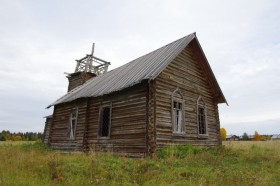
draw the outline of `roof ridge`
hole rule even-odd
[[[137,58],[116,68],[111,70],[106,73],[102,74],[87,81],[82,85],[77,87],[63,96],[47,107],[48,108],[52,106],[60,103],[69,102],[78,99],[78,98],[93,97],[99,96],[121,90],[128,87],[132,86],[140,82],[145,79],[153,79],[189,44],[192,39],[196,37],[195,33],[192,33],[156,49]]]
[[[182,38],[186,38],[192,35],[195,35],[195,33],[196,32],[192,33],[183,37],[180,38],[172,42],[167,44],[152,51],[143,55],[132,60],[118,67],[107,72],[107,73],[117,69],[124,66],[129,64],[139,59],[140,58],[144,57],[159,50],[168,46],[176,42],[179,42],[177,41],[184,39]]]

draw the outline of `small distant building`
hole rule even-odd
[[[253,141],[254,139],[254,135],[249,135],[249,141]]]
[[[226,137],[226,141],[239,141],[240,139],[240,137],[235,135],[227,135]]]
[[[280,134],[276,135],[273,135],[271,138],[272,141],[276,140],[280,140]]]

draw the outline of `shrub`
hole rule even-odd
[[[202,152],[206,151],[206,148],[200,147],[195,147],[190,144],[185,144],[187,145],[176,145],[178,146],[172,145],[166,146],[162,148],[157,151],[157,157],[162,159],[170,157],[183,158],[189,155],[194,154],[202,153]]]

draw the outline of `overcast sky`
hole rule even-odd
[[[0,130],[42,132],[44,127],[44,116],[52,113],[53,109],[44,109],[51,103],[66,93],[68,82],[63,72],[73,72],[75,67],[75,60],[90,52],[92,43],[95,42],[95,55],[112,63],[110,69],[115,68],[173,41],[196,31],[199,40],[229,105],[219,104],[221,127],[226,128],[228,134],[241,134],[245,132],[252,134],[257,130],[261,134],[271,134],[280,133],[280,23],[280,1],[274,0],[246,0],[194,1],[182,0],[154,0],[131,1],[127,0],[113,1],[98,1],[50,0],[46,1],[28,0],[0,0]]]

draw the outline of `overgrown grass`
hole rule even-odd
[[[33,144],[37,142],[35,141],[0,141],[0,147],[3,146],[14,146],[27,144],[30,145],[28,144]]]
[[[111,154],[98,153],[82,154],[62,154],[51,150],[40,143],[0,143],[0,185],[280,185],[280,179],[279,175],[280,169],[280,141],[277,142],[253,142],[249,143],[245,142],[226,142],[223,147],[213,149],[209,148],[194,147],[190,145],[180,146],[181,147],[173,146],[166,147],[158,151],[156,159],[133,159],[115,156]]]

